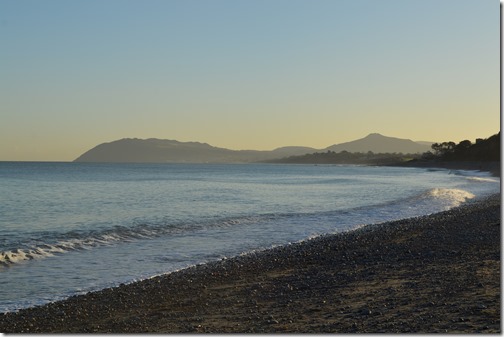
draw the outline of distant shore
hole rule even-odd
[[[493,176],[497,177],[501,177],[501,167],[500,162],[490,161],[427,161],[415,160],[407,162],[383,165],[386,166],[415,167],[430,168],[442,168],[456,170],[476,170],[490,172]]]
[[[0,314],[0,332],[55,332],[70,333],[93,332],[133,333],[218,332],[331,332],[335,333],[368,332],[473,333],[478,332],[501,333],[500,309],[500,194],[450,210],[433,215],[368,226],[351,232],[326,236],[261,252],[197,266],[147,280],[87,294],[39,307],[21,310],[17,313]]]

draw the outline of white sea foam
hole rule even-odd
[[[55,256],[55,254],[60,254],[80,249],[88,249],[102,245],[108,245],[121,240],[118,236],[104,235],[102,237],[79,239],[72,239],[60,241],[52,244],[47,243],[29,247],[10,250],[0,252],[0,265],[9,265],[33,259],[38,259]]]
[[[135,240],[146,240],[165,235],[178,235],[195,231],[216,228],[222,229],[240,225],[251,224],[259,222],[263,219],[268,219],[272,216],[262,216],[239,217],[213,221],[204,221],[200,223],[182,224],[177,225],[160,223],[159,224],[139,225],[130,228],[122,227],[117,227],[112,231],[107,229],[105,234],[96,233],[86,236],[78,238],[66,238],[53,243],[41,243],[37,245],[29,245],[26,247],[8,250],[4,251],[0,251],[0,266],[6,266],[33,259],[38,259],[45,258],[77,250],[85,250],[127,242],[131,242]],[[70,236],[76,234],[68,233]]]
[[[485,182],[496,183],[500,183],[500,179],[499,178],[483,177],[467,177],[466,179],[470,181],[479,182]]]
[[[463,190],[459,189],[439,188],[433,188],[426,192],[421,195],[422,198],[429,199],[433,199],[440,203],[444,208],[446,210],[460,205],[470,199],[476,198],[473,193]]]

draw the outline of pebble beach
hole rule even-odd
[[[369,225],[350,232],[323,236],[302,242],[201,265],[142,281],[73,297],[63,301],[0,315],[0,332],[9,333],[195,333],[199,332],[232,333],[300,333],[304,332],[357,333],[501,333],[500,274],[501,239],[500,226],[500,194],[436,214],[380,224]]]

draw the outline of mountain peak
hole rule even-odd
[[[370,133],[369,135],[363,138],[349,142],[334,145],[325,149],[336,152],[346,151],[351,152],[366,152],[371,151],[375,153],[420,153],[428,151],[430,149],[429,145],[416,143],[409,139],[403,139],[385,136],[379,133]]]
[[[409,141],[409,139],[403,139],[395,137],[386,136],[379,133],[370,133],[370,134],[363,138],[361,139],[367,139],[372,138],[376,139],[380,138],[382,139],[399,140],[405,140]]]
[[[364,139],[373,138],[388,138],[388,137],[381,135],[383,134],[377,133],[371,133],[365,137],[364,138]]]

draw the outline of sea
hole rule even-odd
[[[322,235],[353,230],[365,225],[435,213],[500,192],[500,180],[485,172],[439,169],[337,165],[255,164],[127,164],[39,162],[0,162],[0,312],[8,312],[44,304],[72,296],[145,279],[196,265],[306,240]]]

